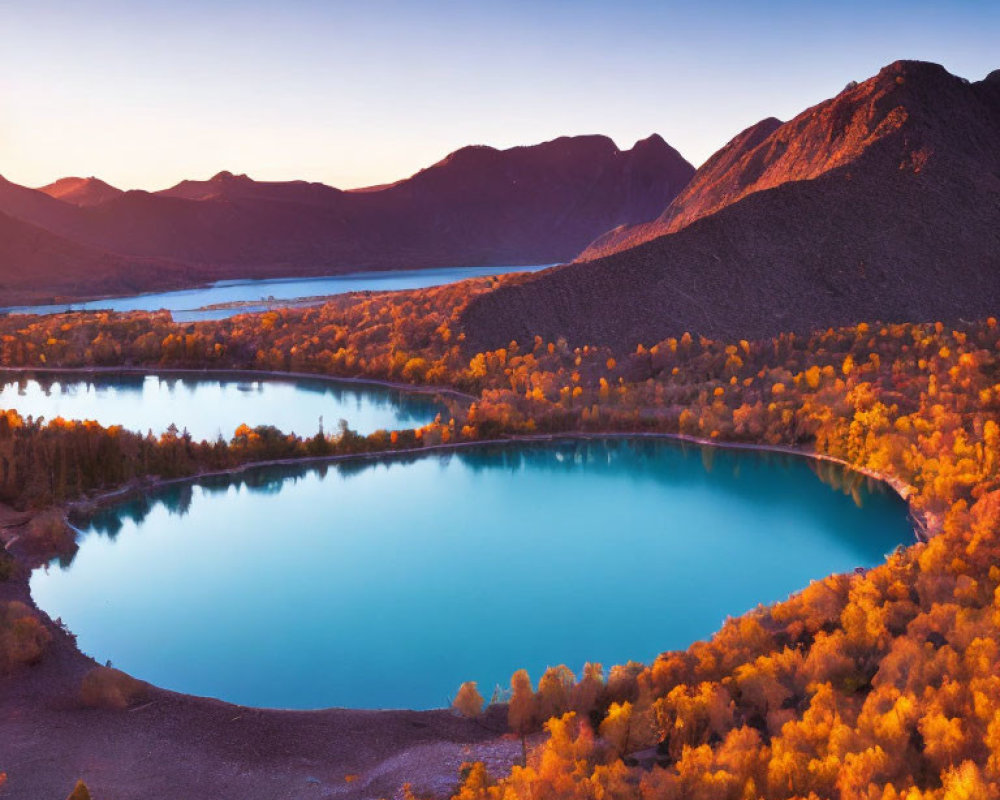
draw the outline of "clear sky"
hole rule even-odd
[[[738,131],[766,116],[789,117],[901,57],[935,61],[974,81],[1000,66],[1000,4],[997,0],[797,2],[628,0],[439,0],[280,0],[0,0],[0,174],[19,183],[37,186],[66,175],[96,175],[123,188],[161,189],[185,177],[206,178],[223,169],[271,180],[306,178],[346,188],[399,179],[470,142],[505,147],[542,141],[564,134],[605,133],[624,148],[655,130],[697,166]]]

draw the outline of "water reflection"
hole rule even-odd
[[[515,272],[534,272],[553,265],[528,266],[452,267],[401,271],[379,271],[310,278],[290,278],[267,280],[236,280],[220,281],[204,288],[138,295],[74,303],[0,308],[0,312],[23,314],[49,314],[70,311],[107,310],[123,312],[169,310],[175,322],[222,319],[238,314],[264,311],[291,304],[302,298],[315,298],[359,291],[388,291],[429,287],[471,278]],[[238,303],[231,308],[208,308],[212,305]]]
[[[444,474],[453,460],[471,475],[486,475],[500,470],[509,475],[528,474],[539,477],[585,473],[597,476],[629,475],[630,479],[647,481],[663,489],[700,488],[728,494],[752,510],[780,506],[806,516],[814,509],[814,491],[789,493],[783,480],[804,480],[804,472],[811,472],[817,482],[849,496],[860,510],[872,497],[905,508],[893,490],[884,483],[839,464],[777,452],[712,447],[672,440],[611,438],[567,439],[552,442],[492,444],[450,451],[394,454],[376,458],[364,457],[312,464],[270,466],[172,483],[149,492],[139,492],[114,505],[73,520],[76,525],[114,536],[121,528],[123,518],[139,525],[159,505],[173,516],[184,516],[191,508],[194,488],[207,497],[241,493],[276,496],[288,485],[312,475],[321,481],[331,472],[342,481],[373,471],[419,463],[436,463]],[[890,548],[897,543],[895,529],[883,543]],[[877,539],[875,556],[887,553]],[[870,543],[869,531],[862,533]]]
[[[776,600],[826,574],[874,565],[911,536],[903,503],[892,494],[856,486],[865,508],[827,486],[803,460],[720,449],[704,459],[701,448],[648,440],[576,440],[546,445],[491,447],[382,460],[360,460],[306,468],[272,468],[167,487],[101,511],[89,522],[72,565],[33,573],[31,590],[39,606],[68,624],[85,652],[168,688],[254,705],[306,708],[340,705],[363,707],[429,707],[443,705],[461,682],[473,678],[484,688],[506,682],[514,669],[525,666],[536,679],[547,665],[650,660],[663,649],[683,647],[717,629],[725,617]]]
[[[427,423],[446,408],[435,397],[369,384],[339,383],[317,379],[251,379],[234,373],[215,376],[145,375],[130,373],[103,373],[96,375],[39,372],[35,373],[0,373],[0,406],[36,418],[94,419],[106,425],[118,424],[141,433],[164,433],[172,423],[179,430],[186,430],[196,439],[229,439],[240,424],[272,424],[281,430],[311,437],[319,429],[321,417],[329,423],[344,417],[353,429],[365,434],[380,429],[413,428]]]

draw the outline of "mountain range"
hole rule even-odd
[[[89,206],[98,205],[113,199],[122,194],[122,190],[118,189],[92,176],[88,178],[67,177],[40,188],[40,191],[52,197],[77,206]]]
[[[757,338],[872,320],[953,322],[995,314],[1000,304],[1000,70],[972,83],[927,62],[899,61],[786,122],[770,117],[742,131],[696,171],[658,135],[623,151],[602,136],[566,137],[535,146],[508,149],[465,147],[402,182],[348,191],[305,181],[263,182],[224,171],[205,181],[184,181],[162,192],[120,191],[94,178],[69,178],[36,190],[0,180],[0,304],[177,288],[215,279],[312,275],[371,269],[571,262],[552,269],[509,279],[469,303],[460,321],[469,348],[481,350],[535,337],[628,347],[684,333],[723,338]]]
[[[499,347],[539,335],[550,342],[561,336],[577,344],[648,345],[683,332],[717,338],[756,338],[867,321],[957,321],[995,314],[1000,306],[1000,70],[973,84],[929,62],[900,61],[785,123],[769,118],[742,132],[707,162],[653,221],[617,227],[593,242],[574,263],[510,281],[470,303],[461,320],[471,349]]]
[[[604,136],[563,137],[540,145],[500,150],[483,146],[465,147],[409,178],[390,185],[348,192],[306,181],[264,182],[223,171],[206,181],[184,181],[162,192],[120,191],[95,178],[68,178],[35,190],[0,179],[0,214],[6,215],[4,240],[0,242],[0,304],[60,297],[77,297],[179,287],[217,279],[316,275],[374,269],[555,263],[572,259],[597,236],[612,227],[652,220],[687,183],[695,169],[659,136],[654,135],[623,151]]]

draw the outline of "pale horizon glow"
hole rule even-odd
[[[696,4],[664,1],[518,0],[497,3],[310,0],[221,0],[161,2],[40,0],[0,12],[0,175],[27,186],[42,186],[65,176],[95,176],[123,189],[164,189],[186,179],[206,179],[225,169],[261,180],[304,179],[349,189],[401,180],[468,143],[507,147],[533,144],[565,135],[604,134],[626,149],[655,131],[697,167],[740,130],[770,115],[786,120],[900,58],[936,61],[959,76],[978,81],[1000,65],[1000,4],[978,0],[939,3],[893,0],[875,5],[857,0],[825,4],[710,0]]]

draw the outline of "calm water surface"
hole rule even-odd
[[[0,407],[35,417],[96,420],[104,425],[120,424],[126,429],[161,434],[173,423],[180,430],[187,429],[195,439],[231,438],[238,425],[273,425],[281,430],[309,437],[318,431],[321,417],[326,431],[335,431],[340,419],[347,419],[352,429],[365,434],[380,429],[390,430],[416,427],[430,422],[442,408],[431,395],[404,392],[375,385],[307,379],[285,380],[270,378],[259,380],[234,374],[213,377],[98,373],[84,377],[70,373],[0,373]]]
[[[529,266],[454,267],[414,270],[366,272],[324,277],[220,281],[202,288],[64,304],[7,307],[0,310],[15,313],[46,314],[75,310],[152,311],[164,309],[171,311],[175,321],[182,322],[225,318],[235,314],[266,310],[274,306],[304,298],[319,297],[365,290],[381,291],[423,288],[477,277],[516,272],[534,272],[551,265]],[[242,303],[239,307],[218,309],[206,307],[230,303]]]
[[[819,480],[807,462],[745,452],[686,450],[670,443],[620,440],[487,449],[401,461],[353,463],[318,471],[255,473],[249,481],[186,485],[108,510],[88,525],[73,563],[35,571],[30,586],[38,605],[78,634],[81,650],[164,687],[250,705],[302,708],[333,706],[426,708],[445,705],[463,680],[477,680],[485,695],[521,666],[536,680],[546,666],[565,663],[577,672],[588,659],[610,664],[651,659],[664,649],[681,648],[716,631],[725,617],[780,599],[829,573],[874,565],[912,535],[903,503],[894,495],[861,487],[861,506]]]

